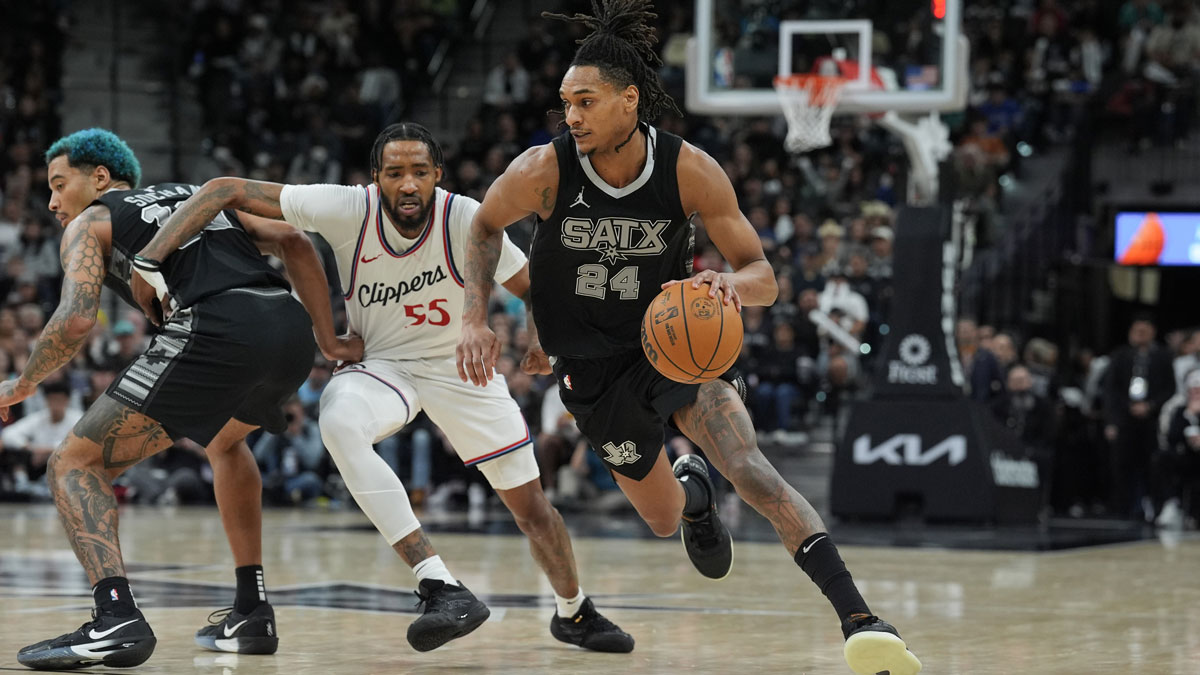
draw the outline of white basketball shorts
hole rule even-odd
[[[414,419],[422,409],[443,432],[466,466],[478,465],[495,489],[510,489],[539,477],[529,427],[508,390],[505,378],[499,374],[483,388],[459,379],[455,356],[439,358],[403,360],[368,359],[349,366],[335,374],[327,386],[326,397],[340,390],[356,392],[371,403],[372,431],[375,443],[395,433]],[[503,462],[493,461],[505,457]]]

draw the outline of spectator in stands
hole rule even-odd
[[[111,356],[113,362],[117,369],[123,369],[139,356],[144,349],[143,341],[139,337],[133,324],[129,320],[121,319],[113,326],[112,332],[117,344],[116,353]]]
[[[308,419],[298,397],[293,397],[283,406],[288,428],[279,434],[263,433],[254,447],[254,456],[262,472],[264,496],[275,504],[301,504],[321,495],[327,470],[327,458],[317,423]]]
[[[1090,512],[1100,514],[1107,499],[1106,477],[1110,463],[1099,421],[1098,404],[1094,390],[1089,394],[1088,379],[1096,361],[1090,349],[1080,349],[1074,352],[1066,371],[1066,377],[1060,394],[1061,406],[1058,419],[1053,478],[1052,504],[1058,512],[1077,518]]]
[[[845,233],[845,229],[833,219],[828,219],[817,229],[817,235],[820,242],[820,249],[816,257],[816,265],[821,275],[828,277],[833,271],[841,269],[845,263],[843,250]]]
[[[993,353],[981,344],[980,329],[973,319],[959,319],[955,328],[956,346],[963,369],[969,383],[969,393],[972,399],[983,402],[989,402],[1004,391],[1005,375]]]
[[[523,66],[517,52],[508,52],[502,61],[489,71],[484,87],[482,100],[486,104],[500,110],[509,110],[519,106],[528,100],[530,92],[530,74]]]
[[[1059,387],[1057,370],[1058,350],[1056,346],[1048,340],[1034,337],[1027,342],[1023,351],[1023,360],[1028,369],[1033,382],[1033,389],[1038,396],[1048,401],[1053,402],[1057,401],[1059,396]]]
[[[800,401],[801,393],[798,380],[799,364],[802,353],[795,341],[795,330],[790,322],[776,322],[773,328],[771,344],[763,352],[757,363],[757,382],[753,389],[753,408],[757,425],[763,432],[773,432],[778,440],[797,427],[793,422],[793,408]]]
[[[1175,384],[1170,355],[1155,343],[1156,326],[1148,316],[1138,315],[1131,324],[1128,335],[1128,343],[1111,353],[1104,390],[1105,436],[1113,446],[1113,508],[1116,515],[1152,518],[1153,509],[1149,502],[1151,458],[1157,447],[1157,421],[1159,409],[1174,394]]]
[[[849,271],[845,268],[839,267],[832,271],[825,287],[818,298],[821,311],[833,317],[835,313],[841,317],[840,325],[855,338],[861,338],[870,315],[870,311],[867,299],[853,289],[850,283]]]
[[[1053,403],[1034,391],[1034,380],[1028,368],[1017,363],[1008,371],[1005,390],[991,402],[992,410],[997,419],[1014,433],[1024,445],[1028,456],[1037,458],[1041,475],[1049,476],[1049,461],[1055,429]]]
[[[1148,33],[1152,29],[1163,22],[1165,17],[1160,5],[1152,0],[1126,0],[1121,6],[1118,13],[1118,24],[1122,31],[1127,32],[1138,29]]]
[[[877,319],[876,313],[882,298],[882,284],[869,274],[870,256],[869,250],[864,246],[854,246],[848,249],[847,258],[848,262],[844,272],[849,288],[860,295],[866,300],[869,310],[869,316]]]
[[[739,368],[745,372],[748,378],[757,377],[760,360],[771,346],[773,340],[772,325],[767,319],[766,307],[756,306],[745,306],[742,311],[743,333],[742,351],[739,357]]]
[[[984,167],[998,173],[1002,173],[1007,169],[1010,159],[1009,152],[1004,140],[996,133],[989,131],[989,123],[987,119],[979,118],[971,121],[969,131],[960,146],[960,154],[974,148],[982,158]]]
[[[315,419],[318,415],[320,398],[332,374],[333,365],[324,359],[322,355],[318,354],[311,369],[309,378],[304,382],[297,394],[301,404],[309,416]]]
[[[1184,332],[1177,354],[1173,362],[1173,368],[1176,379],[1176,391],[1180,396],[1185,390],[1184,381],[1185,375],[1200,366],[1200,329],[1192,328]]]
[[[540,430],[535,442],[535,446],[542,486],[548,498],[553,503],[560,503],[559,477],[563,470],[572,471],[578,468],[570,465],[580,435],[573,418],[562,403],[556,382],[545,389],[542,401]],[[573,498],[577,492],[574,485],[570,485],[568,491]]]
[[[1002,372],[1006,373],[1014,365],[1018,363],[1018,353],[1015,339],[1010,333],[1004,332],[998,332],[990,341],[989,349],[995,357],[998,364]]]
[[[890,226],[875,226],[871,231],[869,244],[871,254],[869,259],[868,274],[876,279],[890,279],[892,275],[893,264],[892,255],[892,249],[894,237],[894,232]]]
[[[1193,528],[1200,515],[1200,369],[1194,369],[1185,376],[1186,398],[1184,404],[1178,407],[1170,417],[1165,438],[1165,448],[1155,456],[1156,472],[1165,499],[1155,523],[1162,527],[1179,528],[1189,519]]]
[[[63,379],[56,381],[48,381],[40,388],[47,404],[44,409],[28,414],[3,429],[0,435],[3,456],[0,460],[0,483],[0,493],[12,493],[27,498],[48,499],[50,495],[44,479],[47,460],[82,416],[83,411],[70,405],[71,391],[68,383]]]

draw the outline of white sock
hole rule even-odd
[[[555,594],[555,598],[557,607],[557,615],[561,618],[571,618],[575,616],[580,609],[585,597],[581,587],[574,598],[568,599],[562,597]]]
[[[413,571],[417,577],[418,583],[423,580],[428,579],[437,579],[451,585],[461,585],[450,574],[446,566],[439,555],[434,555],[423,560],[413,567]]]

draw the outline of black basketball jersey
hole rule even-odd
[[[559,179],[555,208],[550,218],[536,225],[530,253],[531,296],[540,343],[549,355],[580,358],[599,358],[639,348],[641,318],[663,282],[691,275],[694,226],[682,207],[675,168],[683,139],[643,124],[648,144],[646,167],[634,182],[623,188],[612,188],[595,172],[588,158],[577,153],[574,139],[567,132],[553,141],[558,157]]]
[[[233,288],[276,287],[291,289],[282,275],[270,266],[255,245],[231,209],[221,213],[198,234],[163,261],[161,269],[172,297],[179,307],[188,307],[202,299]],[[134,190],[115,190],[107,192],[95,201],[110,210],[112,227],[112,253],[104,283],[134,306],[130,285],[132,257],[145,247],[178,206],[197,190],[197,185],[164,183]]]

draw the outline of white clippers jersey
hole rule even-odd
[[[351,329],[365,340],[365,359],[418,359],[453,355],[459,334],[465,295],[461,270],[469,228],[479,202],[436,187],[430,221],[416,241],[402,238],[380,206],[378,185],[364,187],[328,185],[285,186],[280,199],[285,220],[302,229],[320,233],[334,249]],[[527,259],[506,235],[495,278],[499,282],[506,281],[520,270]]]

